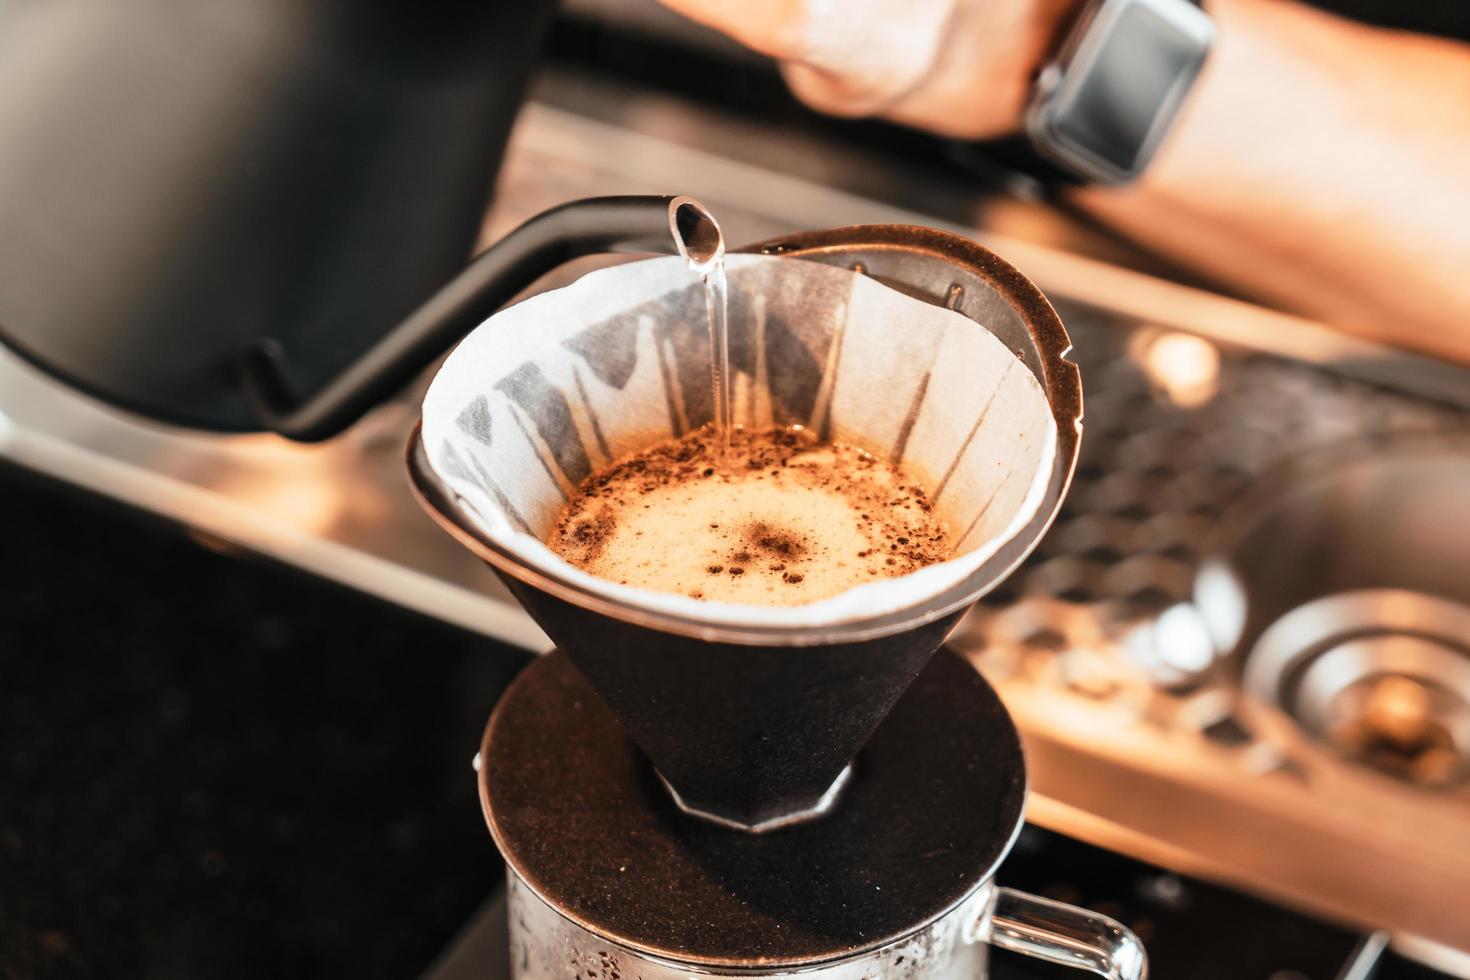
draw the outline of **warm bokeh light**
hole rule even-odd
[[[1429,692],[1425,686],[1410,678],[1390,675],[1377,681],[1367,695],[1363,708],[1363,720],[1370,729],[1400,745],[1409,746],[1423,739],[1427,727],[1432,721],[1432,709]]]
[[[1185,408],[1196,408],[1208,403],[1218,393],[1221,362],[1219,352],[1213,344],[1194,335],[1171,331],[1158,333],[1141,339],[1135,350],[1135,357],[1156,389],[1176,405]]]

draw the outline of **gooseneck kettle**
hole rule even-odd
[[[481,320],[544,272],[577,255],[616,250],[671,251],[670,199],[650,197],[584,200],[539,216],[466,265],[550,7],[550,2],[287,0],[109,0],[0,3],[0,340],[44,371],[113,405],[170,423],[217,431],[272,430],[299,440],[326,439],[406,383]]]

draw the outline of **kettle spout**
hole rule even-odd
[[[294,440],[311,442],[337,435],[381,401],[391,397],[488,316],[543,275],[572,259],[600,253],[631,252],[681,255],[701,272],[725,253],[722,235],[710,212],[692,198],[650,195],[590,198],[566,203],[532,218],[477,256],[464,270],[323,387],[303,397],[292,393],[282,368],[290,353],[271,343],[257,345],[243,354],[240,367],[241,382],[263,427]]]

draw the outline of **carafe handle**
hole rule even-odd
[[[1115,980],[1147,980],[1147,957],[1142,943],[1131,931],[1114,919],[1077,907],[1006,888],[997,888],[976,939],[1030,957],[1091,972]]]

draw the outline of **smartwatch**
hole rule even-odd
[[[1091,0],[1068,33],[1056,57],[1041,70],[1025,118],[1025,130],[1035,151],[1072,175],[1095,183],[1126,184],[1145,169],[1197,78],[1214,40],[1214,22],[1191,0]]]

